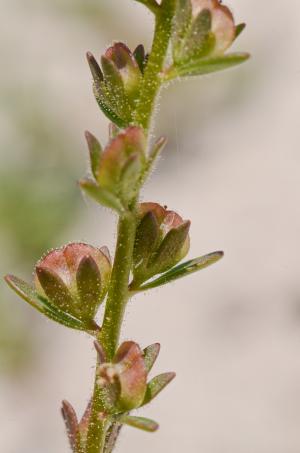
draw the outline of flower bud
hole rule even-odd
[[[139,89],[139,85],[142,77],[142,73],[134,55],[124,43],[118,42],[112,46],[107,49],[104,56],[114,64],[122,79],[125,93],[131,98],[135,97]]]
[[[144,360],[143,353],[138,345],[133,342],[129,341],[123,343],[119,348],[114,358],[112,363],[105,363],[99,366],[98,379],[98,384],[102,387],[107,387],[110,391],[112,398],[111,405],[119,412],[125,412],[138,407],[142,404],[147,390],[147,372]]]
[[[42,297],[47,299],[50,303],[66,313],[82,320],[89,320],[93,319],[99,306],[107,293],[111,270],[111,264],[109,254],[106,248],[99,249],[83,243],[73,243],[58,249],[52,251],[39,261],[36,267],[34,280],[37,293]]]
[[[140,85],[143,75],[143,71],[146,57],[143,46],[138,46],[133,53],[129,49],[125,44],[118,42],[107,49],[101,59],[101,68],[91,53],[86,54],[94,81],[94,93],[97,101],[104,114],[119,127],[123,128],[129,125],[132,120],[132,112],[134,111],[139,92]]]
[[[164,373],[155,377],[147,384],[147,377],[159,354],[160,347],[157,343],[149,346],[142,351],[138,344],[132,341],[127,341],[120,346],[114,358],[111,363],[104,363],[101,361],[98,367],[98,372],[97,383],[101,390],[102,400],[107,414],[122,414],[147,404],[158,395],[175,376],[175,373]],[[101,350],[101,358],[103,355],[101,345],[96,346],[97,351]],[[126,421],[120,419],[120,423],[126,423]],[[142,426],[136,426],[142,428]],[[144,426],[144,429],[148,428]]]
[[[236,29],[233,16],[229,8],[221,4],[220,0],[179,0],[174,29],[173,42],[173,53],[175,64],[181,64],[205,57],[214,57],[223,55],[226,50],[230,47],[236,36]]]
[[[96,179],[96,183],[89,180],[82,180],[80,183],[81,187],[90,195],[97,199],[102,204],[120,211],[127,208],[128,204],[135,196],[138,190],[141,177],[146,162],[145,151],[147,142],[142,128],[132,126],[117,135],[104,150],[99,159],[99,166],[94,172]]]
[[[187,255],[190,243],[189,235],[190,221],[184,221],[175,211],[170,211],[156,203],[142,203],[139,207],[139,212],[140,220],[137,229],[135,241],[133,263],[133,273],[134,279],[131,285],[132,289],[155,275],[163,272],[171,268]]]

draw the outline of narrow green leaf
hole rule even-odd
[[[236,29],[235,39],[239,38],[238,37],[243,31],[246,27],[246,24],[245,23],[241,23],[237,25],[235,31]]]
[[[127,415],[123,415],[119,417],[118,416],[118,421],[123,424],[125,424],[129,426],[149,432],[155,432],[159,427],[159,426],[156,422],[152,420],[147,418],[134,416]]]
[[[147,390],[145,396],[142,406],[146,405],[147,404],[153,400],[165,387],[175,378],[176,374],[172,372],[168,372],[157,376],[150,381],[147,386]]]
[[[187,238],[189,232],[190,226],[190,221],[186,221],[182,223],[182,224],[175,228],[173,228],[168,232],[154,256],[149,263],[148,266],[149,271],[154,275],[157,273],[160,273],[175,265],[178,260],[178,256]]]
[[[95,136],[88,131],[85,132],[85,137],[88,145],[90,157],[91,169],[92,173],[96,180],[98,175],[100,161],[102,153],[102,148],[99,142]]]
[[[181,65],[171,67],[165,74],[165,80],[171,80],[178,77],[194,76],[207,74],[227,69],[240,64],[248,60],[251,56],[247,53],[233,53],[217,57],[202,58],[197,61],[194,61],[188,64]]]
[[[224,255],[224,253],[220,251],[212,253],[206,255],[186,262],[178,265],[154,280],[141,286],[138,290],[143,291],[161,286],[176,280],[187,276],[195,272],[197,272],[215,263],[221,259]]]
[[[145,348],[143,351],[145,366],[147,371],[147,375],[150,372],[153,366],[156,361],[160,351],[160,345],[159,343],[155,343]]]
[[[76,276],[77,287],[80,299],[80,308],[83,316],[87,318],[93,318],[101,301],[101,295],[102,289],[100,272],[98,266],[95,261],[91,256],[87,256],[82,258],[79,264]]]
[[[79,185],[86,194],[93,199],[104,206],[115,210],[120,213],[124,212],[124,208],[120,200],[113,194],[106,189],[102,188],[93,181],[89,179],[83,179],[79,181]]]
[[[51,304],[48,300],[38,295],[32,287],[22,280],[12,275],[8,275],[4,278],[8,284],[21,298],[27,302],[33,307],[45,315],[49,318],[63,325],[73,329],[85,331],[92,330],[97,330],[98,326],[92,321],[87,324],[80,320],[60,310],[55,306]]]

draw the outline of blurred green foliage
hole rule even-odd
[[[76,213],[80,197],[75,182],[77,176],[76,165],[70,151],[75,147],[58,122],[45,107],[35,92],[26,94],[25,99],[14,99],[13,95],[9,96],[7,91],[5,98],[10,100],[3,103],[7,117],[13,125],[13,133],[9,133],[1,147],[2,159],[5,164],[0,167],[0,243],[3,241],[1,267],[3,273],[12,269],[29,270],[44,252],[57,245],[65,230],[71,225]],[[8,371],[18,369],[29,362],[34,338],[34,328],[27,329],[34,319],[29,311],[23,311],[23,307],[17,305],[14,297],[7,291],[2,281],[0,288],[0,371]]]

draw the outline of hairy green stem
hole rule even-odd
[[[162,0],[160,8],[156,15],[155,33],[152,48],[146,68],[141,87],[141,93],[134,116],[134,122],[140,125],[146,130],[148,130],[150,125],[157,95],[161,86],[162,80],[160,74],[162,72],[165,59],[167,54],[172,28],[172,23],[175,11],[176,0]]]
[[[132,264],[132,259],[135,235],[136,227],[136,216],[135,209],[122,215],[119,220],[118,234],[114,264],[112,272],[110,288],[108,295],[102,328],[100,335],[100,341],[106,353],[108,361],[112,360],[117,348],[125,309],[129,295],[128,286],[129,276]]]
[[[131,268],[137,219],[135,205],[130,210],[120,216],[119,220],[116,250],[109,291],[103,320],[102,329],[99,335],[99,340],[105,351],[108,361],[111,361],[115,354],[118,345],[122,323],[129,294],[128,286]],[[140,95],[135,114],[135,124],[138,124],[148,131],[154,109],[155,101],[161,85],[161,80],[160,76],[168,49],[176,0],[162,0],[159,10],[156,14],[156,21],[153,45],[141,87]],[[108,422],[98,416],[105,412],[100,388],[97,382],[97,377],[98,361],[92,401],[92,408],[87,438],[86,453],[103,453],[108,428]],[[117,429],[114,442],[119,434]],[[109,429],[115,430],[114,426]]]
[[[117,347],[126,304],[129,296],[128,285],[129,276],[131,267],[136,225],[136,216],[135,211],[129,211],[120,216],[118,230],[118,236],[109,292],[107,300],[102,329],[99,335],[99,340],[105,351],[107,357],[107,361],[111,361],[115,353]],[[92,408],[87,440],[86,453],[102,453],[104,448],[107,426],[107,421],[98,417],[102,412],[104,416],[105,410],[102,401],[101,389],[97,382],[97,375],[98,361],[97,363]]]

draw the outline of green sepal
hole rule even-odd
[[[174,20],[174,29],[172,38],[173,52],[173,58],[176,63],[180,58],[182,53],[182,49],[185,43],[185,38],[189,28],[192,22],[192,7],[191,0],[178,0],[177,5],[176,12]]]
[[[74,305],[74,302],[71,294],[68,288],[64,282],[56,272],[51,269],[44,267],[40,266],[36,266],[36,274],[40,284],[42,288],[45,293],[48,300],[54,305],[64,312],[66,312],[72,316],[79,316],[80,314]]]
[[[221,251],[217,251],[206,255],[183,263],[176,266],[162,275],[156,279],[152,281],[141,286],[138,290],[143,291],[161,286],[169,283],[176,280],[187,276],[195,272],[197,272],[215,263],[221,259],[225,254]]]
[[[155,432],[159,427],[159,426],[156,422],[152,420],[147,418],[134,416],[127,415],[123,415],[119,417],[118,418],[118,422],[147,432]]]
[[[104,206],[112,209],[120,213],[124,212],[124,208],[121,202],[114,194],[107,190],[101,187],[92,180],[88,179],[83,179],[79,181],[80,187],[86,194],[97,202]]]
[[[140,177],[142,166],[140,153],[135,153],[130,155],[123,167],[120,178],[120,192],[124,201],[129,202],[135,197],[138,190],[138,181]]]
[[[197,61],[193,61],[189,63],[182,65],[173,66],[165,72],[164,80],[171,80],[175,78],[182,77],[192,76],[203,75],[227,69],[240,64],[248,60],[250,56],[248,53],[233,53],[225,55],[216,57],[201,58]]]
[[[97,90],[94,86],[94,94],[97,102],[101,110],[108,119],[115,124],[121,129],[126,127],[129,125],[129,121],[126,120],[117,115],[111,107],[107,105],[107,104],[102,98],[97,91]]]
[[[87,331],[95,331],[100,329],[93,320],[87,323],[80,320],[75,317],[68,314],[64,312],[52,304],[45,298],[39,296],[33,288],[28,284],[19,278],[12,275],[7,275],[5,279],[9,286],[24,300],[37,310],[52,320],[65,326],[76,330]]]
[[[101,146],[99,142],[95,136],[88,131],[85,132],[85,137],[88,145],[90,157],[91,170],[93,175],[97,181],[97,179],[99,169],[100,159],[103,151]]]
[[[142,403],[141,407],[147,404],[153,400],[171,381],[175,378],[176,374],[172,372],[168,372],[159,375],[155,377],[148,383],[146,392],[143,403]]]
[[[145,348],[143,351],[144,360],[146,369],[148,374],[151,370],[156,361],[160,351],[160,345],[159,343],[155,343]]]
[[[197,60],[204,57],[212,51],[215,45],[215,38],[214,34],[210,32],[211,28],[212,18],[211,10],[205,9],[201,11],[193,22],[187,34],[183,48],[182,55],[178,64],[186,62],[190,63],[195,60]]]
[[[144,184],[150,173],[156,160],[165,147],[167,142],[167,138],[162,136],[155,142],[149,154],[149,156],[145,164],[144,168],[142,172],[140,185],[142,186]]]
[[[148,264],[148,268],[149,272],[153,275],[163,272],[177,263],[181,257],[177,258],[188,236],[189,231],[190,227],[190,221],[186,221],[174,229],[173,227],[167,234],[163,240],[157,251],[151,259],[151,260]]]
[[[235,39],[237,39],[239,35],[243,32],[246,27],[246,23],[241,23],[237,25],[235,29]]]
[[[104,56],[101,57],[101,62],[104,75],[105,84],[107,89],[105,92],[105,94],[109,101],[109,103],[119,114],[129,122],[130,122],[131,118],[129,101],[125,91],[124,83],[121,75],[118,69],[112,60]]]
[[[139,279],[143,274],[147,265],[149,259],[156,245],[159,238],[159,226],[156,218],[153,212],[149,211],[142,219],[140,223],[137,228],[133,256],[133,261],[134,265],[133,272],[135,278]]]
[[[80,305],[82,308],[82,312],[88,315],[89,318],[93,318],[101,301],[102,286],[101,283],[101,276],[97,265],[94,259],[90,255],[82,258],[80,262],[77,270],[76,277],[77,288],[80,300]]]

